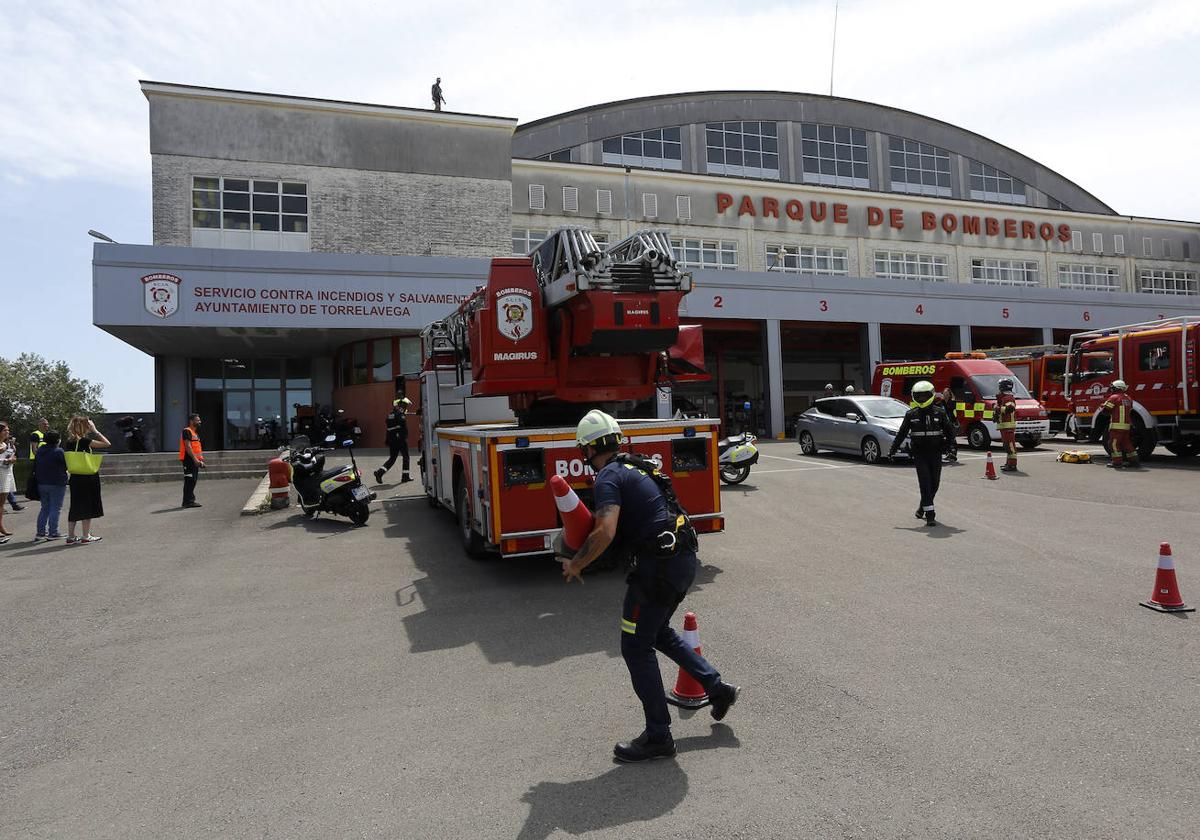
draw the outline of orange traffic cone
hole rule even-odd
[[[1171,550],[1169,543],[1161,543],[1154,591],[1150,599],[1145,602],[1139,602],[1142,606],[1161,612],[1193,612],[1196,608],[1190,608],[1185,605],[1178,587]]]
[[[990,449],[987,453],[986,460],[985,475],[982,477],[989,480],[997,480],[997,476],[994,465]]]
[[[704,688],[680,666],[676,684],[671,693],[676,705],[686,708],[699,708],[708,704],[708,698]],[[696,615],[692,612],[687,612],[684,617],[682,640],[698,654],[701,652]]]
[[[593,528],[593,515],[561,476],[555,475],[550,478],[550,486],[554,494],[556,506],[563,523],[563,545],[572,555],[581,546]]]

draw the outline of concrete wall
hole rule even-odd
[[[187,416],[191,409],[191,395],[189,369],[187,359],[180,356],[156,356],[155,361],[156,382],[158,387],[156,397],[156,413],[159,419],[158,430],[158,440],[162,451],[170,451],[178,446],[178,436],[187,422]]]

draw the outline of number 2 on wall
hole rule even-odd
[[[715,295],[713,301],[714,308],[723,308],[723,296],[719,295]]]

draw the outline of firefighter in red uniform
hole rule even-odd
[[[1016,418],[1017,412],[1016,401],[1013,392],[1014,385],[1012,379],[1004,378],[999,380],[998,387],[999,392],[996,398],[997,428],[1000,433],[1003,446],[1007,456],[1005,464],[1001,467],[1001,471],[1010,472],[1017,472]]]
[[[1128,386],[1123,380],[1117,379],[1112,383],[1110,394],[1097,414],[1108,413],[1110,418],[1108,430],[1110,449],[1110,461],[1107,466],[1111,468],[1135,467],[1139,466],[1137,454],[1133,446],[1130,434],[1132,414],[1132,401],[1126,392]]]

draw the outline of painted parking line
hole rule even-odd
[[[779,468],[759,470],[753,470],[751,475],[762,475],[803,471],[838,469],[867,468],[874,468],[874,465],[859,462],[855,463],[834,464],[828,463],[812,463],[805,466],[789,468]],[[972,453],[967,455],[959,454],[959,462],[974,460],[985,460],[988,453]],[[1043,452],[1026,452],[1021,454],[1019,458],[1033,457],[1056,456],[1060,453],[1054,451],[1047,451]],[[800,462],[801,458],[789,458],[778,456],[763,456],[796,463]],[[902,460],[897,463],[904,463]]]

